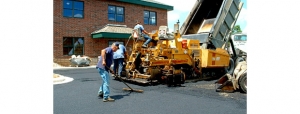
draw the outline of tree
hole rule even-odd
[[[242,33],[242,31],[240,27],[240,25],[235,25],[233,29],[232,34]]]

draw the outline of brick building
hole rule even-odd
[[[100,54],[100,50],[112,44],[110,43],[117,41],[126,44],[130,35],[132,29],[135,25],[135,20],[140,20],[145,29],[149,32],[156,30],[162,25],[167,25],[167,11],[173,10],[173,6],[163,4],[153,0],[54,0],[54,27],[53,52],[54,62],[59,64],[63,66],[70,66],[69,59],[72,55],[88,56],[93,59],[91,65],[95,65]],[[130,39],[126,48],[130,51],[132,43]]]

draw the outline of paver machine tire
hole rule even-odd
[[[246,73],[242,74],[239,80],[240,90],[241,88],[242,92],[247,93],[247,71]]]

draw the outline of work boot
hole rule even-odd
[[[114,102],[115,100],[109,97],[105,99],[104,97],[103,102]]]
[[[103,92],[100,92],[98,95],[98,97],[103,98]]]
[[[147,46],[146,45],[142,45],[142,48],[147,48]]]

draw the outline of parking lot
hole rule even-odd
[[[241,114],[247,113],[247,94],[241,93],[237,91],[233,93],[224,93],[216,92],[214,83],[216,80],[192,82],[183,84],[181,87],[168,87],[162,84],[151,86],[144,86],[127,83],[131,88],[140,89],[144,91],[143,93],[124,91],[122,89],[127,87],[121,81],[115,80],[112,76],[110,84],[111,97],[117,100],[114,102],[102,102],[102,99],[97,98],[97,92],[102,81],[96,69],[91,67],[91,68],[58,69],[53,72],[73,79],[71,82],[60,84],[54,84],[54,114],[80,114],[84,113],[88,114],[103,113],[128,113],[132,114],[149,113],[170,113],[179,114],[208,113]]]

